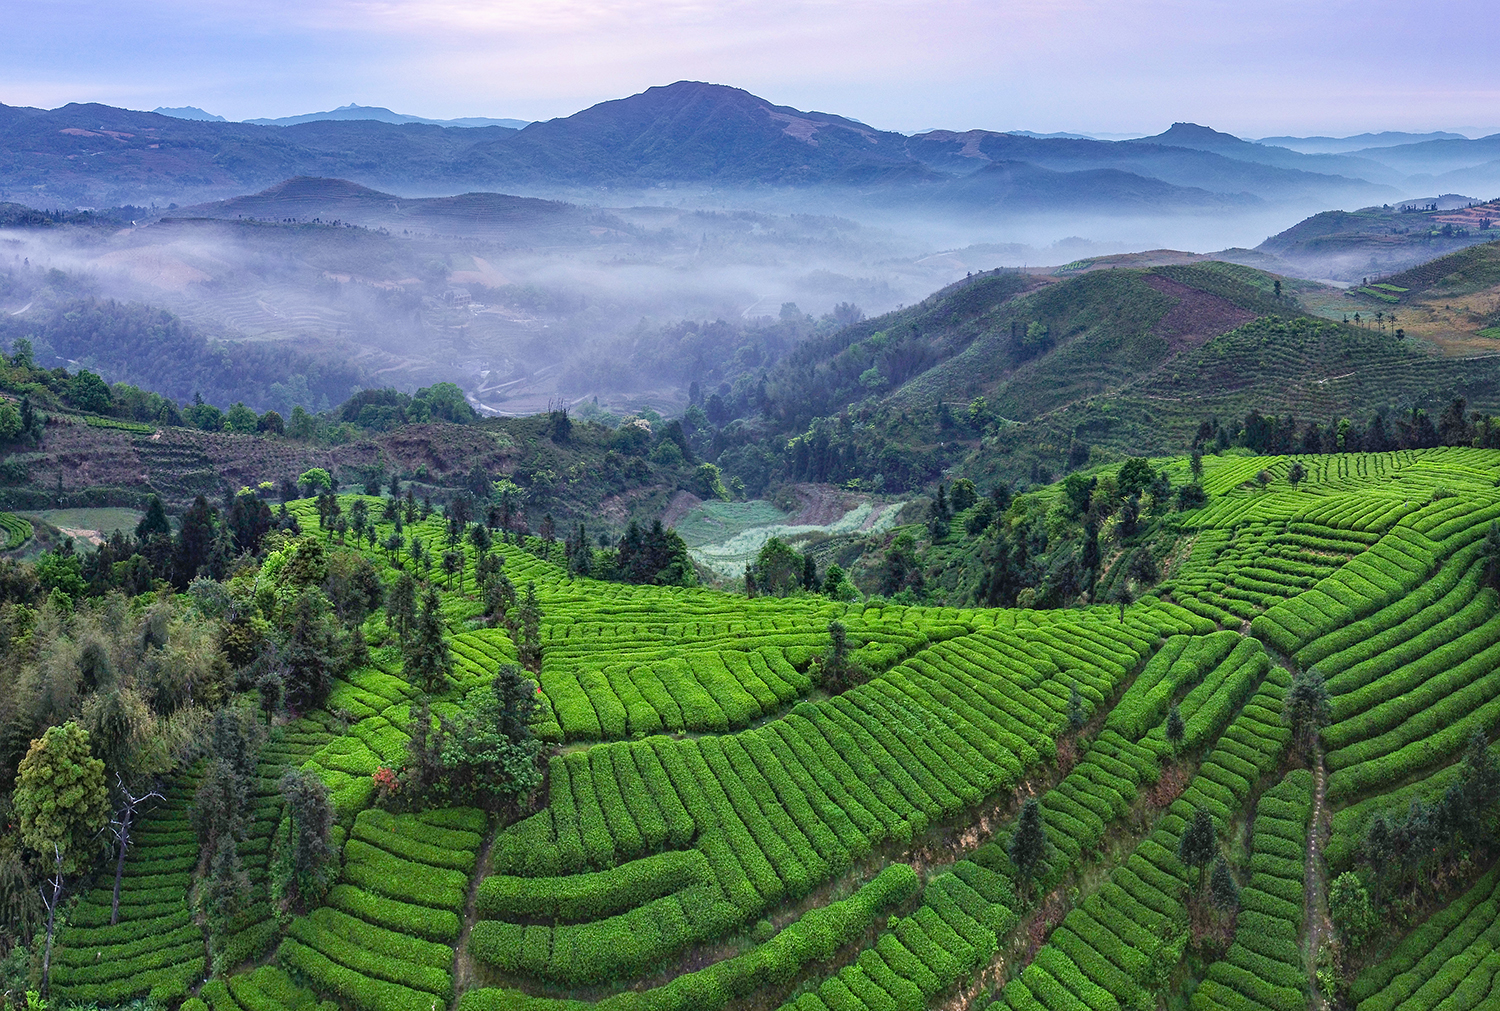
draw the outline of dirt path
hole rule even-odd
[[[1326,912],[1326,901],[1322,898],[1325,885],[1321,858],[1328,831],[1328,814],[1325,800],[1327,775],[1321,743],[1316,743],[1313,757],[1314,790],[1305,858],[1305,920],[1308,940],[1309,980],[1311,999],[1310,1008],[1321,1009],[1326,1005],[1319,993],[1316,969],[1319,950],[1323,936],[1331,936],[1332,928]]]
[[[452,1008],[456,1011],[459,999],[472,983],[474,976],[474,963],[467,950],[467,941],[472,928],[477,920],[477,895],[480,882],[489,874],[491,852],[501,827],[492,821],[481,844],[476,860],[474,873],[470,883],[461,922],[460,934],[454,943],[455,953],[452,977],[454,994]]]

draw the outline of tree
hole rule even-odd
[[[1112,594],[1113,601],[1118,604],[1120,613],[1120,621],[1123,625],[1125,610],[1135,601],[1135,595],[1129,584],[1128,578],[1121,578],[1116,581]]]
[[[430,694],[446,686],[451,677],[453,664],[449,646],[444,636],[443,621],[437,591],[430,586],[424,596],[420,613],[416,620],[413,631],[403,650],[404,672],[409,682],[421,684],[424,690]]]
[[[1295,491],[1299,483],[1305,478],[1308,473],[1300,461],[1294,461],[1290,467],[1287,474],[1287,479]]]
[[[237,842],[233,836],[226,834],[221,836],[212,851],[207,874],[193,889],[192,909],[207,920],[216,950],[221,946],[220,938],[233,918],[241,909],[250,892],[250,882],[238,850]]]
[[[180,591],[185,590],[208,559],[215,536],[214,510],[210,507],[205,497],[200,493],[182,517],[181,526],[174,543],[173,560],[173,582]]]
[[[267,503],[253,492],[245,491],[236,496],[230,509],[228,525],[232,533],[235,547],[239,552],[254,554],[260,550],[261,541],[273,526],[274,518]]]
[[[1047,843],[1045,831],[1038,802],[1034,797],[1026,800],[1023,806],[1015,833],[1010,840],[1008,854],[1021,880],[1023,895],[1027,894],[1031,882],[1043,858]]]
[[[528,581],[525,592],[518,609],[516,632],[516,643],[521,664],[524,668],[539,673],[542,661],[540,630],[542,615],[536,595],[534,582]]]
[[[1316,667],[1294,674],[1284,702],[1283,723],[1291,728],[1294,744],[1306,758],[1312,751],[1319,731],[1331,722],[1332,707],[1323,675]]]
[[[829,644],[823,655],[816,660],[818,682],[832,694],[839,694],[869,677],[863,666],[849,656],[846,625],[839,621],[832,621],[828,624]]]
[[[1230,913],[1239,906],[1239,889],[1228,864],[1220,852],[1214,859],[1210,882],[1210,895],[1213,905],[1223,913]]]
[[[154,536],[171,536],[172,531],[170,523],[165,513],[162,501],[156,494],[150,494],[147,499],[145,514],[138,523],[135,532],[137,539],[143,541]]]
[[[539,689],[516,664],[502,664],[489,687],[475,690],[469,694],[463,714],[451,723],[443,722],[440,755],[450,797],[461,802],[485,802],[493,800],[518,804],[540,785],[542,776],[538,760],[540,745],[530,725],[540,710]]]
[[[331,490],[331,476],[325,468],[315,467],[304,471],[298,478],[297,483],[303,488],[305,496],[310,497],[321,492],[327,492]]]
[[[80,370],[69,383],[67,397],[79,410],[99,414],[108,413],[112,402],[112,396],[108,385],[96,374],[87,370]]]
[[[1469,739],[1463,763],[1461,783],[1469,809],[1476,823],[1476,828],[1482,830],[1500,798],[1500,768],[1490,750],[1487,736],[1482,729],[1476,729]]]
[[[514,586],[504,572],[502,566],[496,565],[488,571],[484,579],[485,616],[490,619],[492,623],[509,624],[509,610],[515,606],[517,598]],[[503,561],[503,557],[496,561]]]
[[[1395,855],[1391,829],[1389,821],[1383,812],[1377,812],[1371,819],[1367,827],[1365,836],[1361,844],[1361,856],[1374,878],[1378,894],[1386,870],[1393,861]]]
[[[1500,590],[1500,525],[1493,521],[1487,530],[1482,551],[1483,563],[1483,580],[1486,585]]]
[[[929,534],[934,542],[943,540],[947,537],[950,527],[951,512],[948,503],[944,484],[940,480],[930,509],[928,525]]]
[[[447,588],[452,591],[454,576],[462,572],[464,564],[464,552],[460,549],[455,549],[444,552],[440,566],[447,577]]]
[[[394,627],[401,642],[405,643],[416,620],[416,582],[409,572],[402,571],[392,586],[386,603],[387,625]]]
[[[1156,560],[1148,544],[1140,548],[1132,555],[1129,566],[1128,575],[1139,587],[1145,587],[1155,582],[1159,575],[1159,571]]]
[[[1131,458],[1122,465],[1117,476],[1117,487],[1121,496],[1127,498],[1137,498],[1150,486],[1155,477],[1155,473],[1151,468],[1149,460],[1142,458]]]
[[[285,839],[277,838],[282,847],[273,866],[273,895],[292,906],[306,908],[321,900],[338,875],[338,852],[330,842],[334,813],[327,786],[317,774],[307,770],[294,770],[284,773],[279,786],[289,824]]]
[[[325,595],[317,587],[307,586],[299,592],[284,613],[280,630],[280,656],[284,664],[287,700],[295,709],[304,710],[322,705],[331,689],[333,676],[340,664],[341,652],[338,628]]]
[[[847,575],[842,567],[835,563],[829,566],[823,581],[822,592],[831,599],[841,601],[848,601],[858,599],[859,592]]]
[[[886,551],[882,577],[881,592],[889,596],[908,588],[919,592],[924,584],[921,560],[916,548],[915,540],[909,532],[903,531],[896,536]]]
[[[256,679],[255,687],[258,693],[259,708],[265,713],[267,728],[271,726],[275,714],[283,706],[285,698],[285,682],[278,672],[268,669]]]
[[[91,754],[88,732],[73,721],[48,728],[41,738],[33,740],[19,767],[11,800],[23,845],[40,856],[53,859],[62,875],[73,876],[89,866],[97,849],[98,834],[108,822],[109,802],[104,776],[105,763]]]
[[[1076,685],[1070,688],[1067,716],[1070,729],[1076,733],[1083,728],[1087,721],[1087,717],[1084,711],[1082,697]]]
[[[1344,871],[1334,880],[1329,891],[1329,912],[1335,926],[1352,948],[1360,948],[1371,934],[1381,926],[1381,921],[1372,904],[1370,897],[1358,875],[1350,871]]]
[[[754,566],[756,586],[760,594],[768,596],[787,597],[802,588],[805,565],[802,555],[780,538],[773,536],[764,543],[757,555]]]
[[[1185,725],[1177,704],[1173,702],[1167,715],[1165,727],[1165,737],[1175,754],[1181,746],[1185,735]]]
[[[954,482],[950,495],[950,504],[954,513],[961,512],[972,507],[978,499],[977,489],[973,481],[967,478],[962,478]]]
[[[1218,852],[1217,834],[1210,813],[1205,809],[1199,808],[1180,839],[1178,856],[1184,865],[1191,868],[1196,867],[1199,872],[1199,891],[1202,891],[1205,881],[1205,871],[1208,864]]]
[[[370,560],[359,552],[341,549],[329,553],[327,563],[327,575],[322,586],[340,621],[348,627],[356,627],[362,624],[368,615],[379,609],[384,599],[384,585]]]

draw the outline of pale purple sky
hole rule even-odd
[[[1154,133],[1181,119],[1252,137],[1279,134],[1350,134],[1374,129],[1500,131],[1500,81],[1490,53],[1500,35],[1500,5],[1491,0],[885,0],[442,0],[3,0],[0,39],[0,103],[49,107],[86,100],[137,109],[192,104],[232,119],[293,115],[355,102],[428,117],[486,116],[542,120],[683,78],[734,85],[781,104],[847,115],[882,128],[911,132],[929,127]]]

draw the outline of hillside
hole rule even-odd
[[[79,898],[57,930],[50,969],[53,999],[116,1004],[145,996],[180,1011],[251,1011],[336,1006],[365,1011],[441,1006],[538,1011],[765,1008],[1110,1007],[1187,1000],[1197,1008],[1300,1008],[1320,996],[1371,1009],[1489,991],[1496,846],[1491,751],[1500,687],[1485,665],[1500,629],[1484,534],[1500,511],[1500,451],[1457,448],[1315,457],[1207,457],[1202,464],[1206,504],[1166,518],[1174,537],[1157,576],[1131,576],[1120,604],[1063,608],[929,608],[801,594],[784,599],[604,582],[571,571],[558,544],[507,535],[491,544],[440,514],[407,522],[396,554],[383,547],[400,513],[372,495],[289,502],[302,534],[271,533],[218,583],[204,575],[189,593],[103,598],[79,581],[70,624],[57,618],[59,588],[40,610],[36,644],[54,654],[119,655],[115,691],[162,686],[140,706],[202,721],[205,743],[164,766],[161,797],[138,810],[113,917],[114,853],[91,852],[69,879]],[[302,641],[312,627],[332,651],[237,688],[226,653],[253,628],[276,644]],[[11,716],[47,757],[88,741],[28,690]],[[415,573],[422,623],[404,626],[399,594],[358,607],[337,574],[358,571],[393,589]],[[190,703],[159,692],[176,684],[133,653],[137,637],[162,638],[199,689]],[[324,521],[333,505],[374,519],[368,548]],[[1307,692],[1326,692],[1327,713],[1310,728],[1281,720]],[[39,662],[6,642],[5,686],[29,685]],[[502,768],[471,748],[429,748],[451,735],[513,749]],[[1386,850],[1367,826],[1378,817],[1393,834],[1424,833],[1422,847]],[[865,673],[838,682],[831,621]],[[522,598],[494,610],[495,561]],[[1134,544],[1117,526],[1099,534],[1110,556]],[[421,676],[433,640],[453,666]],[[1184,483],[1190,466],[1182,458],[1151,461]],[[193,528],[215,538],[226,520],[204,512]],[[424,571],[413,559],[447,552],[456,563]],[[18,806],[29,812],[36,778],[23,772]],[[243,799],[239,810],[212,807],[219,789]],[[222,694],[217,715],[198,707],[204,690]],[[207,872],[202,832],[222,855]],[[212,887],[215,906],[188,901]],[[1318,898],[1337,893],[1330,920]]]
[[[740,419],[721,427],[713,447],[716,461],[755,493],[782,480],[874,483],[867,490],[894,492],[925,487],[946,469],[984,483],[1064,473],[1082,460],[1184,451],[1203,422],[1225,426],[1231,435],[1250,411],[1325,425],[1344,417],[1366,425],[1375,412],[1393,418],[1418,406],[1434,417],[1456,396],[1482,412],[1500,409],[1500,359],[1443,357],[1425,342],[1405,340],[1387,320],[1345,324],[1309,315],[1297,303],[1354,305],[1339,292],[1212,260],[1146,268],[1114,267],[1107,262],[1052,278],[1006,273],[976,275],[901,311],[872,319],[800,347],[767,374],[762,399],[747,402]]]
[[[1425,198],[1395,206],[1368,207],[1355,212],[1323,211],[1265,240],[1255,251],[1275,257],[1278,267],[1298,276],[1361,282],[1375,276],[1410,268],[1467,246],[1492,241],[1496,236],[1489,230],[1500,202],[1480,203],[1465,197],[1451,197],[1439,199]]]

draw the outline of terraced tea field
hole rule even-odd
[[[1308,477],[1294,490],[1283,478],[1292,458],[1205,458],[1206,507],[1174,516],[1191,547],[1152,593],[1128,606],[1045,611],[846,605],[815,597],[749,600],[716,591],[608,584],[566,575],[560,546],[497,546],[517,587],[534,582],[543,617],[539,732],[552,748],[540,807],[511,822],[468,808],[395,815],[373,806],[377,768],[401,765],[418,688],[402,679],[399,653],[381,615],[365,624],[372,662],[339,680],[326,706],[277,727],[261,753],[248,860],[255,900],[225,937],[207,938],[185,903],[196,860],[183,780],[147,816],[127,867],[119,923],[108,925],[109,889],[89,891],[57,938],[56,994],[106,1005],[142,996],[193,1010],[685,1011],[763,1008],[827,1011],[1002,1007],[1020,1011],[1153,1007],[1285,1011],[1311,1007],[1331,878],[1354,867],[1371,818],[1445,795],[1473,731],[1500,726],[1500,599],[1484,583],[1485,535],[1500,516],[1500,451],[1442,450],[1302,458]],[[1346,1005],[1360,1009],[1500,1007],[1496,870],[1479,850],[1405,925],[1388,924],[1350,965]],[[282,819],[273,784],[291,766],[317,771],[336,797],[342,869],[325,905],[304,916],[272,916],[263,853]],[[504,630],[482,627],[472,547],[443,604],[456,663],[455,684],[430,701],[449,715],[517,651]],[[1293,751],[1282,708],[1295,673],[1315,666],[1326,675],[1332,713],[1309,769]],[[1237,911],[1206,923],[1200,871],[1183,863],[1183,836],[1205,812],[1238,891]],[[837,618],[873,678],[833,698],[818,689],[808,671]],[[1035,798],[1048,847],[1030,878],[1010,858],[1022,802]],[[409,527],[442,556],[445,524],[437,516]],[[312,502],[294,504],[305,531],[319,529]],[[1172,710],[1182,717],[1180,740],[1165,731]]]

